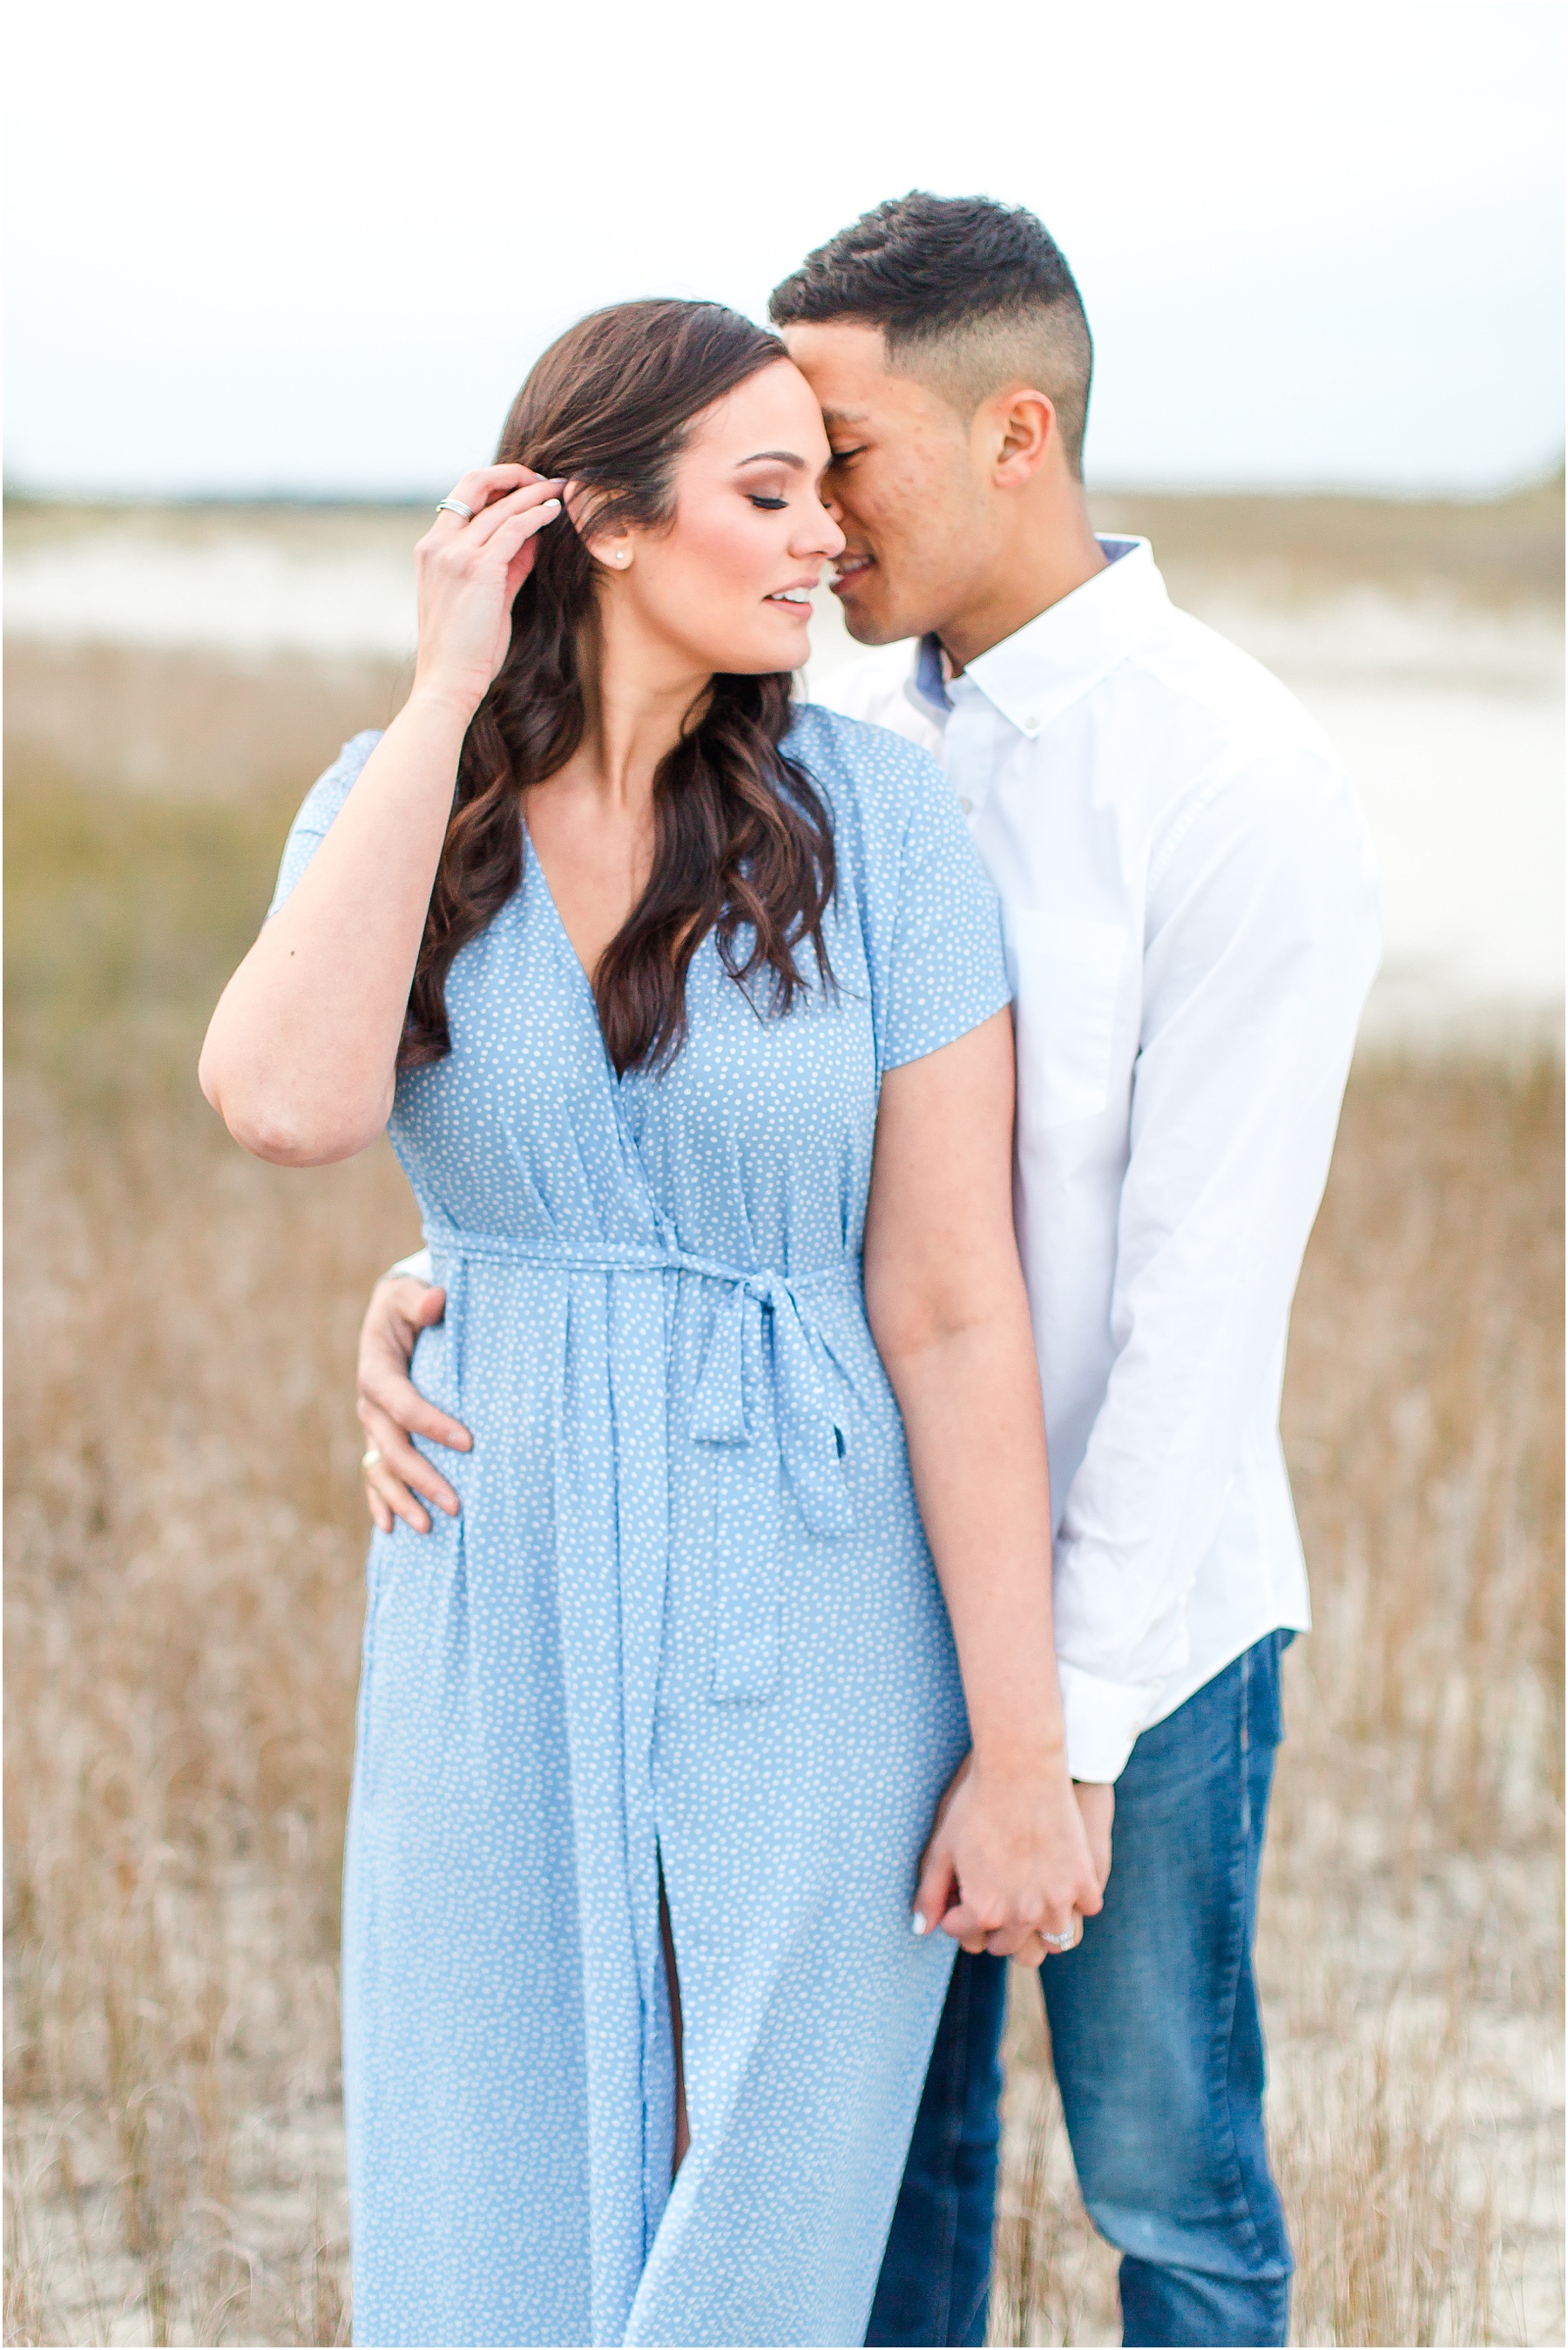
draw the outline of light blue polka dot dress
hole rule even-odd
[[[998,911],[947,783],[925,755],[889,733],[806,707],[787,742],[832,812],[839,879],[826,935],[838,988],[766,1018],[702,944],[689,973],[689,1039],[664,1075],[615,1077],[587,983],[530,848],[520,889],[451,971],[451,1056],[400,1078],[389,1132],[420,1201],[447,1312],[417,1347],[416,1383],[473,1431],[472,1453],[435,1455],[462,1498],[462,1518],[373,1542],[346,1881],[343,1966],[357,2344],[851,2345],[861,2342],[952,1955],[947,1938],[914,1939],[909,1903],[935,1802],[967,1741],[951,1633],[916,1510],[899,1416],[865,1320],[859,1262],[881,1075],[966,1034],[1007,1002]],[[302,872],[378,738],[354,740],[306,799],[284,858],[279,900]],[[672,2034],[658,1916],[662,1869],[677,1954],[691,2146],[672,2188]]]

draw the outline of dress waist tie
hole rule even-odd
[[[435,1257],[507,1262],[564,1270],[655,1275],[684,1274],[723,1285],[729,1294],[715,1307],[692,1401],[690,1435],[715,1450],[713,1700],[724,1703],[770,1697],[777,1680],[779,1656],[778,1486],[781,1469],[808,1531],[820,1537],[842,1536],[854,1523],[844,1465],[845,1437],[834,1410],[829,1369],[831,1356],[811,1308],[826,1293],[853,1294],[858,1290],[859,1264],[848,1254],[803,1276],[735,1266],[684,1250],[668,1224],[656,1243],[526,1241],[431,1222],[424,1232]],[[763,1315],[771,1318],[773,1378],[764,1379]]]

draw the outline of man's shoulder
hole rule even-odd
[[[1150,882],[1190,859],[1210,858],[1219,844],[1267,859],[1282,856],[1328,870],[1371,874],[1376,863],[1363,811],[1344,762],[1322,725],[1273,672],[1220,632],[1190,614],[1171,607],[1166,623],[1137,650],[1132,665],[1145,700],[1136,717],[1158,755],[1134,764],[1147,774]]]
[[[916,644],[908,639],[865,653],[819,673],[815,669],[809,674],[812,702],[849,718],[888,728],[928,748],[937,729],[911,702],[907,690],[915,671]]]
[[[1147,723],[1165,733],[1168,754],[1163,764],[1171,787],[1257,764],[1314,767],[1342,775],[1343,764],[1328,735],[1291,690],[1262,662],[1209,624],[1177,607],[1168,607],[1161,624],[1137,647],[1127,667],[1147,697]],[[1179,743],[1185,755],[1171,757]]]

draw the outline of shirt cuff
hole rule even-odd
[[[427,1246],[397,1262],[380,1278],[387,1279],[407,1276],[429,1285],[433,1282],[433,1268],[431,1252]]]
[[[1058,1672],[1064,1715],[1068,1767],[1073,1779],[1099,1783],[1114,1782],[1124,1769],[1157,1693],[1148,1685],[1116,1683],[1088,1673],[1059,1658]]]

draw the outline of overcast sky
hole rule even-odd
[[[96,491],[425,494],[487,456],[515,385],[555,331],[600,302],[659,292],[718,296],[761,316],[771,283],[861,209],[912,185],[1027,203],[1044,218],[1077,272],[1098,346],[1088,468],[1101,484],[1330,484],[1491,490],[1554,463],[1563,445],[1563,8],[1556,0],[1118,5],[1113,0],[984,9],[921,0],[735,0],[502,5],[502,0],[275,0],[247,8],[199,0],[50,0],[12,16],[7,475],[17,485]]]

